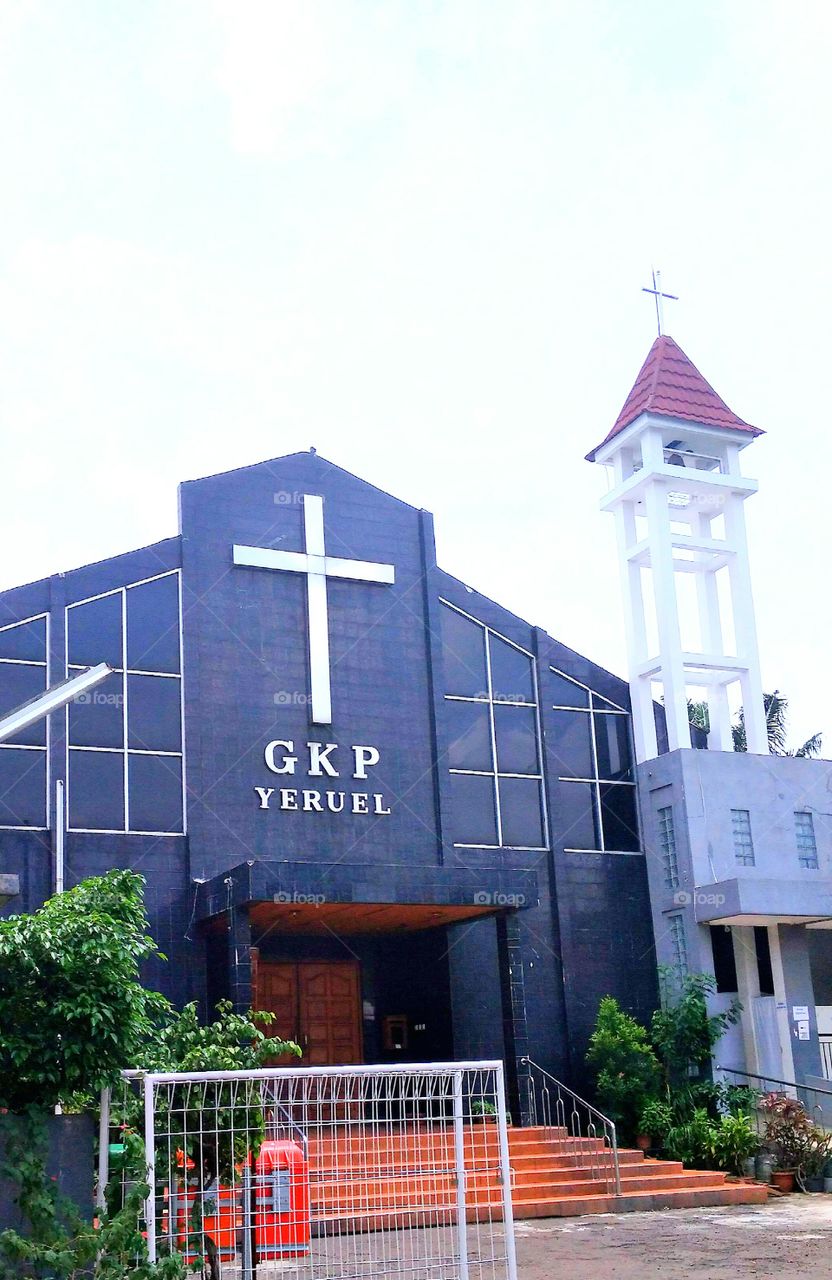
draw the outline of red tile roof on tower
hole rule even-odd
[[[603,441],[585,457],[592,462],[599,450],[645,412],[694,422],[710,427],[743,431],[754,436],[763,434],[762,430],[747,423],[732,412],[671,337],[662,334],[655,340],[613,427]]]

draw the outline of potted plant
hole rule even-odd
[[[637,1146],[645,1152],[655,1146],[661,1146],[673,1123],[673,1117],[671,1108],[669,1104],[657,1098],[651,1098],[646,1102],[641,1111],[638,1127],[639,1131],[636,1138]]]
[[[723,1114],[714,1125],[711,1140],[711,1150],[716,1166],[736,1175],[741,1174],[753,1178],[755,1174],[755,1157],[760,1145],[758,1134],[749,1116],[745,1114]]]
[[[497,1116],[497,1108],[495,1104],[489,1101],[481,1099],[476,1099],[471,1104],[471,1116],[474,1121],[481,1123],[492,1122],[496,1122]]]
[[[765,1136],[766,1144],[772,1151],[777,1161],[777,1167],[772,1174],[772,1182],[782,1190],[792,1191],[796,1180],[805,1191],[808,1178],[813,1188],[822,1189],[822,1172],[832,1150],[832,1136],[813,1124],[801,1102],[784,1094],[770,1093],[761,1100],[760,1109],[766,1122]]]
[[[832,1158],[828,1159],[824,1168],[823,1191],[826,1193],[832,1193]]]
[[[804,1191],[818,1193],[824,1190],[824,1172],[832,1151],[832,1134],[828,1134],[813,1124],[806,1132],[804,1151],[797,1171],[797,1180]]]

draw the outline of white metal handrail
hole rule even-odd
[[[617,1197],[621,1194],[620,1168],[616,1126],[611,1119],[528,1057],[520,1061],[530,1069],[527,1079],[529,1110],[532,1124],[559,1131],[558,1135],[571,1149],[571,1153],[582,1167],[589,1170],[593,1176],[611,1185]]]

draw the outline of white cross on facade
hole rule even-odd
[[[332,724],[332,710],[327,589],[327,577],[370,583],[392,585],[395,581],[394,565],[331,557],[326,554],[324,533],[323,500],[321,496],[303,495],[305,548],[304,553],[237,545],[233,545],[233,561],[235,565],[306,574],[307,581],[308,644],[311,688],[311,719],[314,724]]]

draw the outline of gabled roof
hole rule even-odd
[[[747,423],[732,412],[673,339],[662,334],[655,340],[613,427],[603,441],[585,456],[592,462],[599,450],[645,412],[689,421],[712,428],[721,428],[745,432],[753,436],[763,434],[762,430]]]

